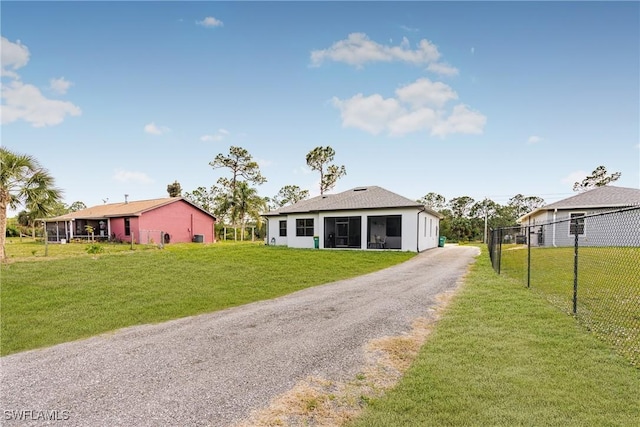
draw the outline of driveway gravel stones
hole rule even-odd
[[[7,356],[0,359],[0,425],[126,426],[226,426],[244,419],[254,410],[267,406],[270,400],[288,390],[301,380],[313,376],[338,380],[355,375],[364,362],[364,346],[370,340],[409,331],[412,319],[429,316],[437,302],[435,297],[440,293],[454,289],[479,251],[476,247],[445,245],[419,254],[407,262],[370,274],[307,289],[282,297],[207,314],[156,324],[131,327],[87,339]]]

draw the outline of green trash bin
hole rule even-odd
[[[445,236],[440,236],[439,239],[438,247],[443,247],[445,246],[446,238]]]
[[[319,248],[319,236],[315,236],[313,237],[314,241],[314,248],[317,249]]]

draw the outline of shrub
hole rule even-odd
[[[88,245],[86,249],[87,253],[92,254],[96,254],[104,252],[104,250],[103,246],[93,243],[95,244],[92,244]]]

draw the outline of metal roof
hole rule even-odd
[[[405,208],[410,207],[418,209],[423,209],[436,216],[441,217],[440,214],[415,201],[402,196],[377,186],[368,186],[366,187],[358,187],[336,194],[327,194],[308,199],[265,213],[264,216],[270,216],[283,215],[297,213],[305,213],[325,211],[335,211],[369,209],[400,208]]]

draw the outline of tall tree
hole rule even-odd
[[[536,196],[525,196],[521,194],[518,194],[509,199],[508,206],[512,208],[516,219],[523,215],[532,211],[539,207],[543,206],[545,204],[544,199]]]
[[[573,191],[577,191],[581,192],[589,190],[598,187],[604,186],[616,181],[621,177],[621,172],[616,172],[608,175],[607,171],[605,166],[598,166],[593,172],[580,182],[575,182],[573,187]]]
[[[252,157],[246,149],[239,147],[231,146],[228,155],[218,154],[213,161],[208,164],[214,169],[225,168],[230,170],[232,175],[231,179],[223,177],[218,180],[221,194],[218,195],[217,199],[220,203],[220,208],[224,208],[223,217],[229,217],[235,228],[238,218],[237,214],[238,210],[233,208],[238,202],[238,183],[243,181],[254,184],[261,184],[267,181],[261,174],[258,163],[254,161]]]
[[[184,194],[184,198],[195,204],[208,212],[215,214],[216,200],[217,195],[218,197],[219,191],[215,185],[208,188],[201,186],[191,192],[187,192]]]
[[[302,190],[299,186],[295,185],[286,185],[281,188],[277,194],[273,199],[274,204],[278,207],[286,206],[287,205],[296,203],[309,197],[309,190]]]
[[[15,209],[23,203],[29,211],[38,212],[45,217],[49,214],[53,205],[61,199],[61,191],[54,186],[54,180],[47,170],[43,168],[35,158],[29,155],[15,153],[7,149],[0,147],[0,260],[4,260],[6,256],[5,249],[5,241],[7,221],[7,211],[8,207]]]
[[[474,199],[468,196],[462,196],[451,199],[448,204],[452,211],[453,216],[456,218],[469,218],[471,214],[471,208],[475,201]]]
[[[431,192],[416,201],[432,209],[437,211],[441,210],[445,207],[446,203],[446,198],[438,193]]]
[[[80,210],[86,209],[87,207],[85,203],[81,201],[74,201],[69,207],[69,212],[76,212]]]
[[[174,183],[167,185],[167,191],[169,195],[169,197],[180,197],[182,192],[182,189],[180,183],[176,180]]]
[[[232,177],[230,181],[231,190],[235,190],[237,181],[241,178],[250,183],[255,184],[262,184],[268,180],[261,175],[258,163],[254,161],[252,157],[246,149],[239,147],[231,146],[228,155],[218,154],[213,161],[208,164],[214,169],[227,168],[232,172]]]
[[[254,188],[249,186],[245,180],[237,183],[236,189],[237,193],[234,199],[236,202],[232,208],[234,212],[234,216],[240,220],[241,228],[241,241],[244,236],[244,232],[247,221],[251,219],[255,221],[259,227],[261,220],[261,213],[266,207],[266,203],[265,199],[259,196],[257,190]]]
[[[496,215],[499,205],[491,199],[486,198],[473,204],[470,209],[470,214],[472,218],[474,237],[478,235],[479,230],[482,230],[482,241],[485,242],[487,237],[490,220]]]
[[[333,161],[335,156],[335,151],[332,147],[328,146],[325,147],[319,146],[310,151],[306,156],[307,165],[313,170],[320,172],[320,194],[332,189],[335,185],[338,179],[345,175],[346,175],[346,169],[344,165],[339,166],[329,163]]]

